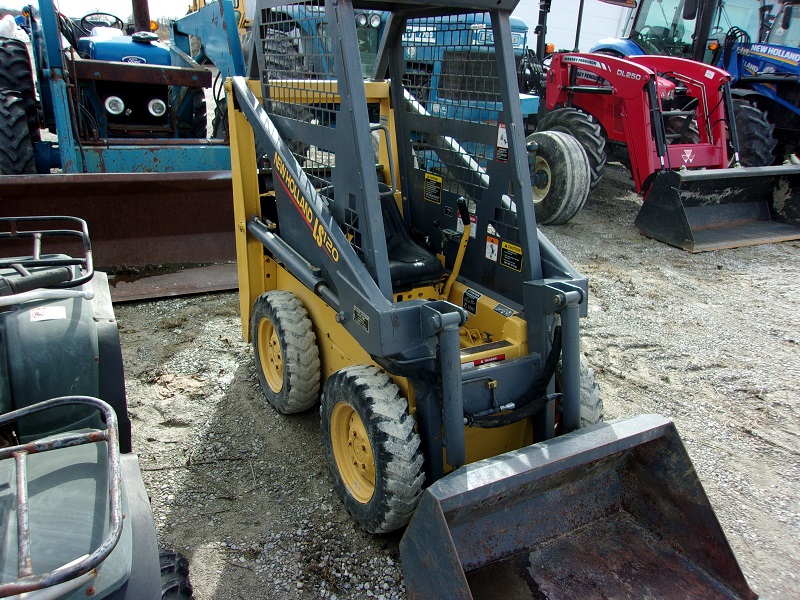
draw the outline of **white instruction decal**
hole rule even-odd
[[[30,316],[31,322],[47,321],[52,320],[66,320],[66,306],[43,306],[30,310]]]

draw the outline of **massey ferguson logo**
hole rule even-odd
[[[617,76],[637,81],[639,81],[643,78],[640,74],[634,73],[620,69],[617,69],[616,74]]]
[[[694,152],[690,149],[685,149],[682,153],[681,157],[682,156],[684,163],[689,163],[690,165],[693,161],[694,157]]]

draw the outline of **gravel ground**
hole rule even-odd
[[[544,228],[551,240],[590,280],[590,313],[583,325],[585,351],[601,385],[607,419],[654,412],[673,418],[751,587],[764,598],[800,598],[800,344],[800,244],[793,242],[692,255],[640,236],[631,224],[640,203],[623,168],[610,164],[605,178],[581,214],[565,226]],[[405,595],[398,552],[399,534],[378,537],[365,534],[354,525],[334,493],[322,452],[316,408],[295,417],[280,416],[262,399],[252,362],[252,350],[242,342],[237,293],[220,294],[117,306],[135,442],[152,502],[162,545],[184,552],[190,559],[196,599],[281,598],[399,598]]]

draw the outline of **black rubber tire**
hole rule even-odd
[[[159,551],[159,559],[161,574],[161,600],[180,600],[191,599],[193,596],[193,591],[191,583],[189,579],[189,565],[187,560],[182,554],[164,550]]]
[[[765,113],[745,100],[741,99],[733,99],[737,137],[739,141],[740,164],[745,167],[756,167],[773,165],[776,157],[774,153],[777,142],[774,136],[775,125],[769,122]]]
[[[586,153],[580,143],[571,135],[557,131],[537,131],[527,137],[526,142],[535,141],[538,146],[534,162],[531,166],[531,179],[536,219],[538,224],[553,225],[564,224],[578,213],[584,205],[589,192],[590,180],[590,168]],[[543,170],[547,175],[548,182],[546,186],[535,186],[538,170]]]
[[[696,118],[692,118],[690,123],[684,132],[685,118],[680,116],[676,116],[667,119],[665,123],[665,129],[667,134],[675,134],[683,132],[683,137],[667,141],[668,144],[700,144],[700,135],[697,123]]]
[[[606,141],[599,122],[594,116],[574,108],[566,107],[551,111],[540,121],[537,127],[537,131],[560,131],[571,135],[576,138],[583,147],[588,159],[591,177],[590,184],[590,192],[594,190],[602,179],[604,169],[607,159],[607,154],[605,149]]]
[[[254,304],[251,320],[251,336],[258,379],[268,401],[275,409],[284,414],[292,414],[307,410],[317,402],[320,385],[320,361],[316,338],[307,311],[299,299],[291,291],[275,290],[261,295]]]
[[[17,91],[0,90],[0,175],[36,174],[36,168],[33,147],[23,101]]]
[[[0,89],[14,90],[19,93],[24,107],[31,140],[35,142],[40,140],[40,125],[30,56],[25,43],[20,40],[0,37]]]
[[[596,381],[594,370],[589,367],[588,361],[583,353],[580,353],[580,417],[581,427],[597,424],[603,422],[603,401],[600,394],[600,388]],[[560,384],[562,363],[559,361],[556,372],[556,391],[560,392]]]
[[[208,137],[207,126],[207,111],[205,94],[204,89],[198,89],[193,92],[192,101],[193,118],[192,122],[191,137],[197,139],[204,139]]]
[[[419,437],[415,430],[415,419],[409,414],[407,402],[389,376],[373,365],[358,365],[337,371],[326,381],[322,395],[321,418],[321,430],[324,452],[337,491],[348,512],[363,529],[374,534],[391,532],[407,524],[414,512],[421,496],[425,477]],[[337,440],[347,439],[350,446],[352,429],[331,431],[347,414],[358,416],[368,439],[374,465],[374,483],[354,492],[345,482],[345,478],[352,479],[340,472],[334,447],[334,435]],[[371,492],[371,496],[358,499],[355,495]]]
[[[214,116],[212,120],[212,137],[216,139],[229,139],[229,126],[228,121],[227,98],[222,98],[217,104],[214,112]]]

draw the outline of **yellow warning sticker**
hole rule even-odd
[[[500,263],[504,266],[516,271],[521,272],[523,258],[522,247],[519,246],[506,241],[502,241],[500,255]]]

